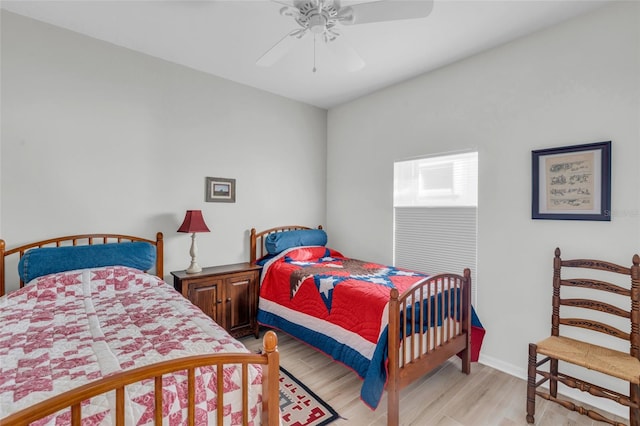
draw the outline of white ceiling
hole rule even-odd
[[[256,60],[287,33],[298,27],[292,18],[279,15],[280,4],[267,0],[198,1],[184,0],[171,1],[87,0],[55,1],[1,0],[2,8],[140,52],[323,108],[329,108],[384,87],[448,64],[602,6],[610,0],[507,0],[497,1],[475,0],[435,0],[433,12],[427,18],[346,26],[342,27],[343,40],[356,50],[367,64],[358,72],[348,72],[319,39],[316,51],[316,73],[312,72],[314,60],[312,36],[306,35],[282,60],[267,68],[256,65]]]

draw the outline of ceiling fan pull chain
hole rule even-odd
[[[313,61],[313,70],[312,70],[315,74],[316,70],[316,42],[317,36],[318,35],[314,34],[314,44]]]

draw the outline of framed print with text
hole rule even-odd
[[[597,221],[611,221],[611,141],[601,142],[532,151],[532,219],[586,220]]]

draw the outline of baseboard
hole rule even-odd
[[[602,398],[595,397],[585,392],[569,388],[562,386],[562,394],[575,400],[621,417],[627,419],[629,415],[629,409],[612,401]],[[526,384],[527,378],[527,372],[526,368],[516,366],[493,357],[481,354],[479,358],[479,363],[511,375],[524,380]],[[523,417],[525,412],[525,400],[522,404],[523,410]]]

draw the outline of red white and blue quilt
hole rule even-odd
[[[425,279],[429,275],[384,265],[348,258],[333,249],[320,246],[291,248],[270,259],[264,266],[261,281],[258,320],[261,324],[279,329],[313,346],[354,370],[364,380],[360,396],[366,404],[373,408],[377,407],[386,382],[388,306],[391,288],[396,288],[401,293],[413,285]],[[457,307],[451,306],[445,315],[457,315]]]

